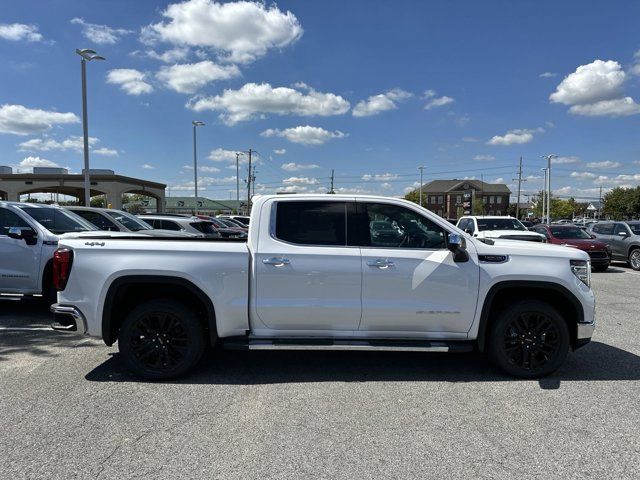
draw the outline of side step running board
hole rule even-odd
[[[391,351],[414,352],[469,352],[473,350],[473,345],[469,342],[458,342],[407,340],[352,339],[348,340],[338,339],[316,339],[312,338],[300,339],[279,339],[245,338],[225,338],[224,345],[225,349],[242,350],[339,350],[364,351]]]

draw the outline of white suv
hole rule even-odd
[[[480,239],[487,238],[493,239],[497,238],[513,240],[519,240],[545,243],[546,239],[543,235],[529,231],[520,221],[513,217],[507,216],[466,216],[460,218],[456,226],[468,234]]]
[[[57,206],[26,203],[0,201],[0,293],[41,294],[49,301],[55,301],[55,293],[52,282],[52,259],[60,237],[71,232],[95,231],[97,228],[76,215]]]

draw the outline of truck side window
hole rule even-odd
[[[275,234],[276,238],[295,244],[310,245],[323,245],[346,246],[346,202],[308,201],[282,201],[277,203]]]
[[[368,223],[368,228],[364,236],[360,237],[361,246],[389,248],[404,248],[441,249],[445,248],[445,230],[420,214],[404,207],[395,205],[380,203],[358,203],[358,216],[363,216]]]
[[[8,232],[11,227],[30,228],[30,225],[18,215],[4,208],[0,208],[0,236],[6,236]]]
[[[175,222],[168,220],[162,220],[160,221],[161,225],[161,229],[168,230],[177,231],[181,230],[180,226]]]

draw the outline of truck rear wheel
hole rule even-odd
[[[558,312],[548,304],[533,300],[525,300],[513,304],[501,312],[491,327],[489,339],[488,352],[491,359],[496,365],[509,374],[521,378],[536,378],[548,375],[556,370],[563,364],[569,349],[570,339],[567,324]]]
[[[137,375],[148,379],[161,380],[175,378],[185,374],[195,366],[202,356],[205,349],[205,333],[201,323],[196,314],[182,303],[170,300],[151,300],[133,309],[125,318],[118,336],[119,349],[128,367]]]

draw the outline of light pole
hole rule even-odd
[[[105,60],[105,58],[97,54],[94,50],[88,49],[76,49],[76,53],[81,56],[82,97],[83,123],[84,155],[84,188],[85,206],[90,206],[90,184],[89,161],[88,121],[87,108],[86,68],[86,62],[93,60]]]
[[[550,215],[551,193],[551,162],[553,158],[558,158],[558,155],[552,154],[547,155],[543,155],[541,158],[547,159],[548,164],[547,167],[547,200],[546,209],[547,225],[551,224]]]
[[[541,215],[544,219],[545,213],[545,201],[547,185],[547,168],[543,168],[540,170],[544,172],[544,181],[542,193],[542,204]]]
[[[198,188],[197,183],[198,179],[197,174],[197,159],[196,136],[196,130],[198,126],[203,126],[206,124],[201,121],[192,121],[193,129],[193,147],[194,169],[195,207],[194,212],[197,216],[198,212]]]

